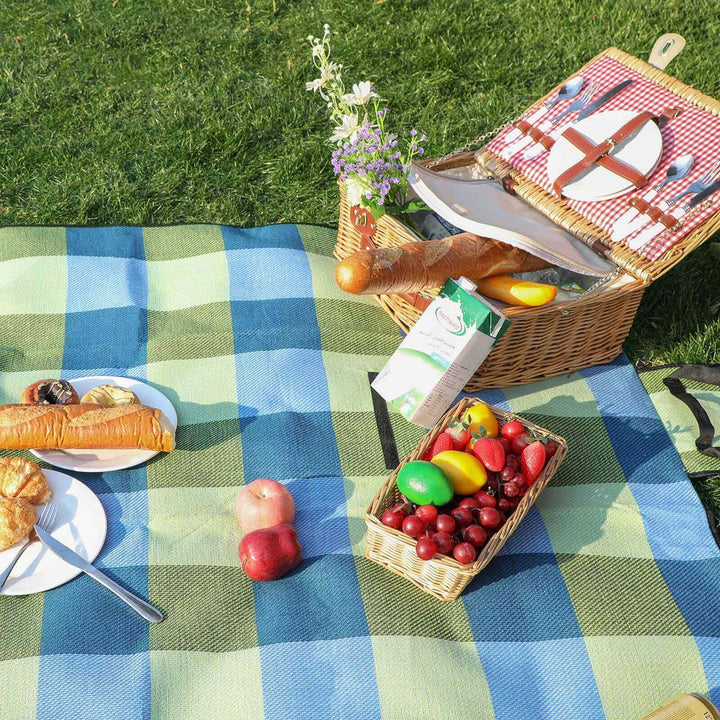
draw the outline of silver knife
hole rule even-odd
[[[631,84],[633,83],[633,79],[626,79],[613,87],[596,100],[582,110],[573,121],[573,124],[577,123],[590,115],[622,91]]]
[[[720,180],[717,180],[709,186],[704,190],[694,196],[687,204],[688,209],[691,208],[705,200],[720,189]]]
[[[114,593],[145,619],[151,622],[160,622],[165,618],[158,610],[151,605],[127,590],[96,568],[89,562],[72,550],[54,538],[46,531],[35,525],[35,530],[42,543],[63,560],[84,572]]]

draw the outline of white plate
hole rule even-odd
[[[654,170],[661,158],[663,142],[661,133],[656,123],[648,120],[632,138],[621,143],[618,148],[609,153],[614,157],[647,176]],[[563,195],[569,198],[584,201],[597,201],[610,199],[634,190],[634,185],[627,180],[598,165],[594,165],[591,169],[563,188]],[[596,144],[605,140],[636,115],[633,111],[620,110],[594,114],[573,126],[576,130]],[[583,158],[584,154],[566,139],[560,136],[552,147],[548,160],[547,170],[551,182]]]
[[[103,547],[107,532],[107,518],[103,507],[96,495],[85,485],[76,479],[54,470],[45,470],[44,473],[53,492],[50,502],[58,508],[57,521],[51,533],[55,538],[92,563]],[[22,595],[41,592],[60,586],[80,574],[80,570],[62,560],[36,539],[30,543],[21,556],[0,592],[3,595]],[[17,545],[0,552],[0,569],[6,568],[16,553]],[[43,506],[39,506],[35,509],[40,513]]]
[[[30,451],[37,457],[54,466],[78,472],[101,472],[127,469],[143,463],[157,455],[158,451],[132,449],[64,450],[53,450],[44,449]],[[100,376],[92,376],[70,380],[79,397],[98,385],[107,384],[118,385],[132,390],[144,405],[159,409],[166,415],[173,427],[177,429],[177,414],[170,400],[160,391],[141,381],[124,377]]]

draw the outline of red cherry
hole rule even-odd
[[[453,556],[460,564],[468,564],[474,561],[476,557],[476,549],[468,542],[461,542],[454,547],[453,552]]]
[[[426,538],[420,538],[416,545],[416,552],[419,557],[424,560],[431,560],[439,551],[438,543],[434,539]]]
[[[454,518],[450,515],[446,514],[439,514],[435,523],[438,533],[446,533],[451,534],[455,532],[456,528],[456,522]]]
[[[557,450],[557,445],[553,440],[549,440],[545,445],[546,456],[548,460],[554,456]]]
[[[506,457],[506,464],[516,472],[520,470],[521,464],[520,458],[516,455],[512,454]]]
[[[508,465],[506,465],[501,472],[501,478],[504,482],[508,482],[512,480],[515,476],[516,471]]]
[[[501,432],[502,436],[510,440],[524,433],[525,429],[523,425],[518,421],[510,421],[503,426]]]
[[[481,490],[474,492],[473,497],[477,502],[480,507],[495,507],[497,504],[497,499],[495,496],[488,494],[486,491]]]
[[[508,513],[512,511],[513,505],[512,501],[506,498],[500,498],[498,505],[498,510]]]
[[[454,519],[458,527],[462,528],[466,527],[471,524],[473,519],[471,513],[469,509],[464,507],[459,507],[452,510],[451,515]]]
[[[513,452],[517,455],[521,455],[523,450],[528,446],[528,442],[521,436],[515,436],[512,441],[512,448]]]
[[[520,493],[520,487],[514,482],[508,482],[503,487],[503,492],[507,498],[513,498],[517,497]]]
[[[511,440],[505,437],[500,437],[496,439],[500,442],[506,454],[506,455],[511,452]]]
[[[405,518],[403,514],[392,509],[386,509],[381,516],[381,521],[383,525],[396,529],[401,529]]]
[[[402,525],[402,531],[411,537],[416,537],[423,533],[426,528],[426,523],[420,518],[415,515],[410,515],[403,520]]]
[[[485,528],[494,529],[500,526],[503,521],[501,513],[496,509],[492,507],[486,507],[481,509],[479,514],[480,524]],[[403,531],[404,529],[404,523],[403,525]]]
[[[436,507],[432,505],[423,505],[416,509],[415,513],[418,517],[424,521],[429,524],[434,524],[438,516],[438,511]]]
[[[464,508],[471,509],[480,507],[478,500],[473,497],[467,497],[460,501],[458,508]]]
[[[480,525],[471,525],[463,530],[463,540],[470,543],[473,547],[478,548],[482,547],[487,542],[488,536],[486,531]]]
[[[444,532],[437,532],[433,537],[433,539],[437,545],[440,553],[445,554],[449,554],[452,550],[455,544],[455,542],[451,534]]]

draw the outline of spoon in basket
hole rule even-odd
[[[686,154],[674,160],[668,168],[664,179],[645,194],[644,199],[649,202],[669,183],[686,177],[693,168],[695,160],[694,155]],[[631,207],[614,223],[611,238],[614,242],[621,241],[647,223],[648,217],[640,214],[635,207]]]
[[[577,96],[585,84],[584,78],[580,76],[572,78],[562,85],[555,97],[544,102],[540,108],[527,118],[528,122],[533,123],[545,116],[551,107],[563,100],[571,99]],[[512,144],[513,145],[523,136],[519,129],[514,128],[506,137],[506,146],[502,149],[501,155],[505,155]]]

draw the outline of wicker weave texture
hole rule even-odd
[[[468,408],[481,402],[473,398],[465,398],[448,411],[438,424],[425,435],[412,454],[405,458],[380,489],[366,512],[367,537],[365,554],[370,559],[412,582],[422,590],[447,601],[456,599],[475,576],[486,566],[505,544],[557,470],[567,452],[567,444],[564,439],[519,417],[495,407],[489,406],[500,424],[513,420],[519,420],[529,429],[539,435],[547,435],[558,444],[557,452],[549,461],[542,472],[503,527],[491,538],[473,563],[464,566],[452,558],[441,555],[426,562],[418,557],[415,550],[416,541],[399,531],[383,525],[380,520],[383,511],[401,501],[396,482],[399,471],[408,462],[422,458],[437,437],[454,420],[461,418]]]

